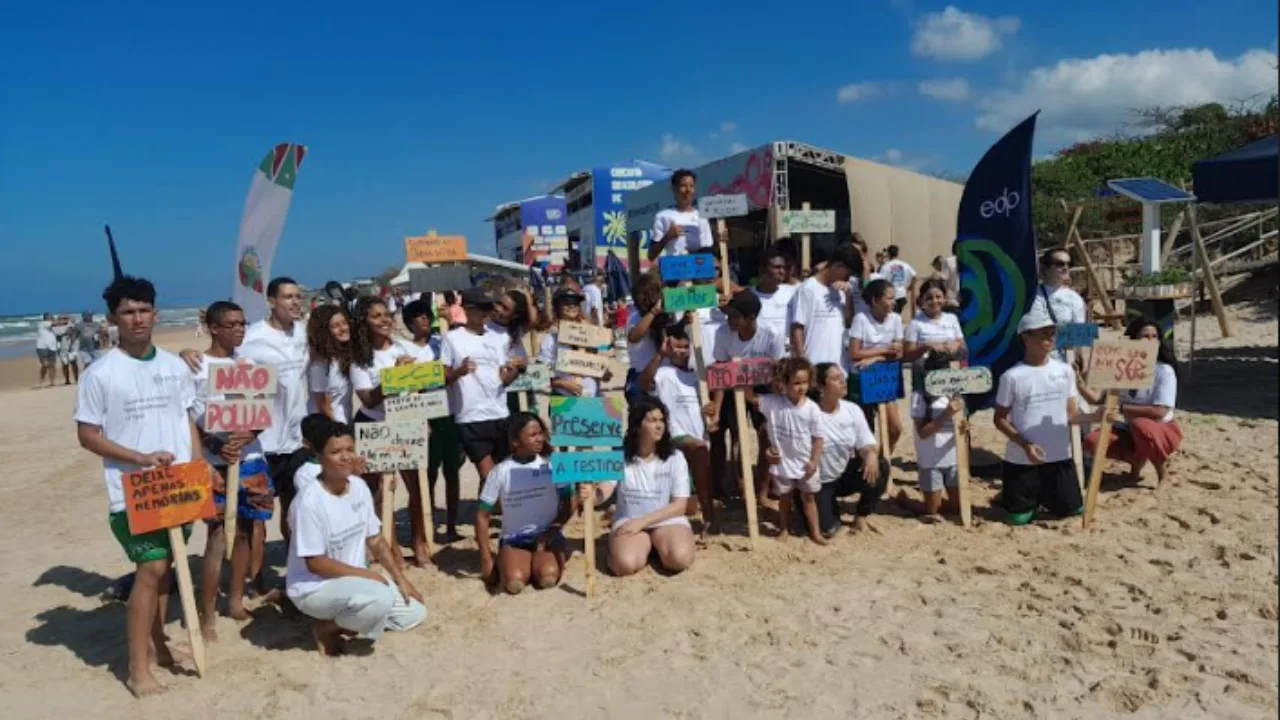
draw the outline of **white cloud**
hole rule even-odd
[[[934,158],[924,157],[915,157],[909,156],[900,149],[890,147],[881,154],[872,158],[873,161],[913,171],[918,171],[930,164]]]
[[[1277,91],[1276,52],[1254,49],[1234,59],[1219,59],[1208,49],[1147,50],[1136,54],[1101,55],[1091,58],[1062,60],[1052,66],[1033,69],[1018,88],[991,94],[979,103],[981,111],[976,120],[977,128],[993,132],[1004,132],[1039,108],[1042,112],[1037,126],[1040,136],[1050,139],[1073,142],[1113,133],[1134,120],[1136,110],[1157,106],[1178,106],[1217,102],[1227,104],[1251,100]]]
[[[910,47],[913,55],[944,61],[959,61],[980,59],[1000,49],[1003,37],[1017,32],[1021,22],[1015,17],[990,18],[974,13],[967,13],[954,6],[948,6],[940,13],[927,13],[913,23],[915,30]]]
[[[698,150],[693,145],[680,139],[669,133],[663,133],[659,150],[659,156],[664,162],[673,164],[681,162],[691,162],[697,160],[699,156]]]
[[[727,134],[736,132],[738,128],[738,123],[731,121],[726,121],[720,124],[720,132]]]
[[[748,146],[742,143],[738,142],[733,142],[730,146],[729,150],[731,154],[735,154],[743,152],[747,150]]]
[[[961,102],[967,100],[970,94],[970,87],[967,79],[961,77],[945,79],[943,78],[921,81],[918,86],[920,94],[939,100]]]
[[[845,85],[838,89],[837,94],[837,101],[842,104],[849,104],[870,98],[880,93],[881,89],[879,84],[872,82],[859,82]]]

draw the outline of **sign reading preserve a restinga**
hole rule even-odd
[[[615,395],[597,398],[554,396],[549,399],[551,427],[551,446],[592,446],[617,447],[621,445],[623,430],[623,418],[626,406],[624,398]]]

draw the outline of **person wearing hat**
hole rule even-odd
[[[549,367],[555,368],[559,347],[557,327],[560,321],[583,322],[583,308],[584,294],[571,289],[566,288],[557,291],[553,297],[552,310],[555,323],[551,332],[544,335],[540,345],[538,359]],[[598,397],[598,383],[594,378],[579,376],[567,373],[556,372],[551,384],[553,394],[559,395],[583,397]],[[607,382],[610,377],[607,372],[604,378]]]
[[[725,324],[718,328],[714,344],[714,359],[716,363],[761,358],[780,360],[785,354],[784,340],[773,329],[757,322],[763,306],[760,299],[752,290],[742,290],[733,295],[722,309],[726,319]],[[725,469],[725,454],[726,430],[731,430],[738,443],[743,442],[737,426],[737,416],[734,398],[725,404],[726,391],[718,390],[712,393],[711,416],[719,418],[718,429],[711,434],[711,453],[714,477],[723,478]],[[754,397],[753,388],[747,388],[745,397],[748,402],[747,412],[754,418],[756,427],[761,427],[760,419],[752,401]],[[758,475],[757,480],[764,476],[763,488],[767,491],[767,476]],[[767,497],[767,493],[757,492],[758,499]]]
[[[465,324],[448,332],[441,345],[441,360],[445,367],[446,385],[450,394],[450,407],[456,411],[455,420],[463,451],[476,468],[482,485],[494,465],[507,456],[509,446],[506,434],[506,421],[510,413],[506,398],[506,388],[524,368],[526,360],[524,350],[512,342],[509,334],[489,322],[495,302],[486,290],[473,287],[461,291],[461,305],[466,317]]]
[[[1024,359],[1000,376],[995,402],[994,426],[1008,438],[1002,470],[1003,489],[1001,502],[1012,525],[1024,525],[1032,521],[1042,507],[1058,518],[1079,514],[1083,508],[1079,482],[1071,455],[1069,425],[1096,422],[1101,419],[1077,413],[1079,397],[1072,368],[1052,356],[1055,346],[1056,324],[1043,307],[1034,307],[1019,322],[1017,330],[1024,347]]]

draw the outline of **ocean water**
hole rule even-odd
[[[7,359],[28,354],[34,355],[37,325],[43,316],[39,314],[0,316],[0,359]],[[166,329],[187,327],[194,328],[198,321],[200,308],[159,309],[157,327]],[[58,315],[66,314],[74,321],[79,321],[80,312],[54,313]],[[101,321],[104,316],[100,313],[94,315],[94,321]]]

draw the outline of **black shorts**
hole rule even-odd
[[[509,442],[507,436],[507,418],[501,419],[457,424],[457,429],[462,448],[469,460],[477,466],[484,457],[491,457],[496,464],[506,458],[509,453]]]
[[[736,436],[737,432],[736,393],[727,389],[722,403],[718,422],[719,432],[732,431]],[[753,427],[759,429],[763,423],[763,416],[750,402],[746,402],[746,412]]]
[[[1012,516],[1024,516],[1043,507],[1053,515],[1060,518],[1078,514],[1082,506],[1081,492],[1074,462],[1070,459],[1038,465],[1022,465],[1005,461],[1002,470],[1003,494],[1002,506]]]
[[[908,302],[906,297],[896,299],[894,305],[894,312],[900,314]]]
[[[290,453],[269,453],[265,454],[269,475],[277,494],[284,504],[289,504],[296,495],[296,488],[294,484],[294,475],[301,466],[310,460],[312,454],[307,448],[300,448]]]

